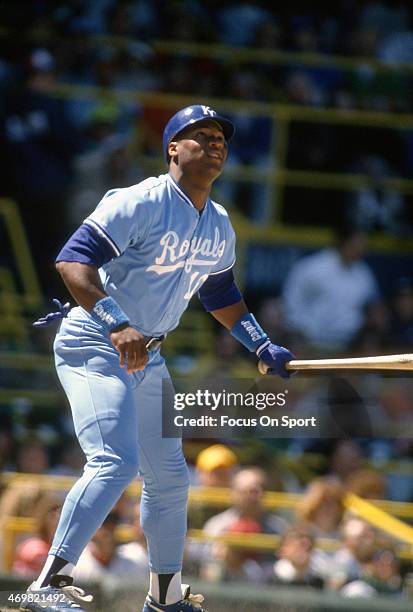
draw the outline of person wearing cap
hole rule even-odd
[[[229,448],[222,444],[214,444],[202,450],[198,455],[196,461],[196,466],[198,481],[201,486],[224,487],[230,487],[236,466],[238,465],[238,459],[235,453]]]
[[[232,269],[235,262],[235,234],[225,209],[210,198],[212,184],[222,172],[235,129],[232,123],[207,105],[192,105],[177,112],[166,125],[163,137],[163,151],[169,172],[124,189],[111,189],[63,247],[56,260],[57,269],[77,304],[73,309],[55,300],[59,310],[41,318],[35,325],[41,326],[62,317],[62,322],[54,344],[57,373],[70,401],[76,433],[87,460],[84,473],[67,496],[46,565],[30,589],[46,593],[51,589],[60,589],[67,599],[67,607],[81,608],[86,596],[72,585],[72,572],[81,552],[122,493],[139,471],[143,480],[141,523],[147,540],[150,575],[149,593],[142,610],[175,612],[201,610],[202,596],[191,595],[188,588],[181,585],[181,572],[187,523],[188,469],[183,455],[181,438],[162,438],[162,391],[172,383],[160,349],[164,337],[176,327],[192,296],[197,292],[204,307],[239,341],[268,365],[269,373],[289,377],[284,364],[293,357],[289,351],[272,343],[246,306],[234,280]],[[26,610],[51,612],[56,609],[26,602]]]

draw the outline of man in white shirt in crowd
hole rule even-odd
[[[314,349],[325,349],[338,352],[348,348],[363,328],[368,324],[379,330],[384,322],[379,289],[374,275],[367,263],[362,261],[367,249],[367,234],[346,228],[337,232],[335,247],[327,248],[298,260],[288,275],[283,290],[282,300],[287,326]]]

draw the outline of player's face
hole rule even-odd
[[[227,144],[222,130],[217,123],[211,121],[207,121],[186,129],[180,134],[178,139],[170,144],[170,152],[179,165],[183,170],[198,167],[204,172],[208,169],[211,175],[218,176],[221,172],[227,157],[228,151]]]

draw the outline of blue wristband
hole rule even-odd
[[[129,319],[127,316],[117,303],[112,297],[108,296],[97,301],[90,314],[94,320],[101,324],[108,332],[111,332],[122,325],[129,324]]]
[[[253,315],[250,312],[244,315],[235,323],[230,332],[233,337],[234,337],[250,351],[254,352],[264,344],[268,340],[268,336],[260,326]]]

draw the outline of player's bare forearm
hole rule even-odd
[[[69,262],[61,261],[56,264],[56,268],[63,280],[67,288],[77,304],[90,313],[97,301],[107,296],[103,289],[100,279],[97,267],[91,265],[75,262]]]
[[[78,304],[90,313],[98,300],[107,297],[100,280],[97,267],[91,265],[74,262],[67,262],[61,261],[55,265],[69,291]],[[120,366],[127,368],[128,373],[143,369],[148,361],[148,356],[145,344],[145,337],[135,329],[127,324],[110,333],[112,343],[119,354],[119,358]]]
[[[248,313],[248,309],[244,301],[240,299],[240,301],[232,305],[219,309],[211,311],[211,315],[220,323],[226,328],[230,331],[234,325],[244,314]]]

